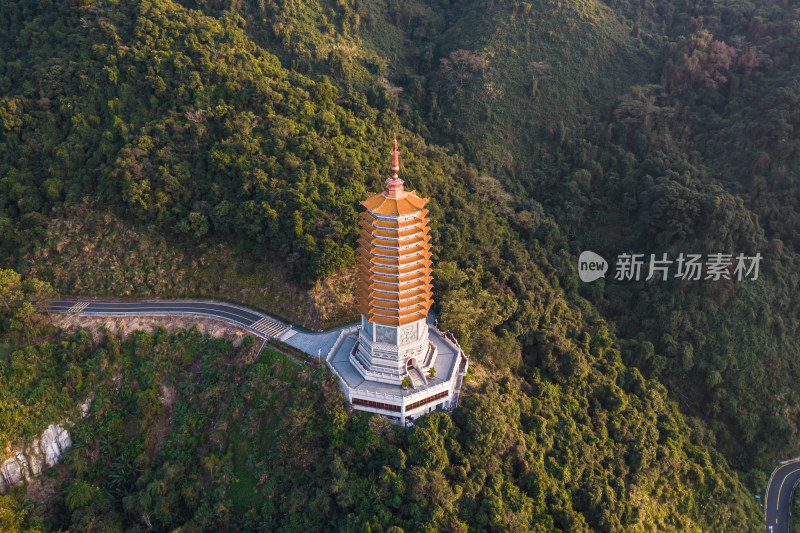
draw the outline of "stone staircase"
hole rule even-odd
[[[408,373],[411,378],[414,388],[420,387],[427,384],[427,380],[423,374],[419,370],[416,366],[408,368]]]

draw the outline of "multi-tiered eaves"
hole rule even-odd
[[[362,214],[359,233],[358,266],[359,272],[356,295],[357,307],[362,315],[362,325],[358,348],[354,354],[354,365],[366,378],[397,383],[413,369],[423,373],[432,364],[435,354],[428,340],[428,332],[425,321],[432,302],[431,251],[426,204],[428,199],[418,197],[414,191],[404,191],[402,180],[397,177],[398,165],[398,153],[395,146],[392,161],[393,176],[386,181],[386,189],[381,193],[374,194],[361,203],[366,209]]]
[[[427,200],[418,198],[413,192],[408,192],[402,200],[386,198],[379,193],[362,203],[368,210],[362,213],[360,224],[359,255],[359,282],[357,299],[359,311],[373,323],[398,327],[425,318],[431,304],[431,257],[427,210],[422,208]]]

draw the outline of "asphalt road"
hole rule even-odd
[[[230,304],[210,301],[162,300],[138,301],[115,301],[80,299],[63,299],[49,303],[50,312],[82,314],[115,315],[149,315],[178,314],[199,315],[222,319],[244,326],[262,336],[276,338],[289,329],[289,326],[258,312]]]
[[[765,497],[765,503],[766,529],[767,533],[789,533],[791,524],[791,512],[793,500],[793,489],[800,480],[800,461],[792,461],[776,469],[770,479]]]

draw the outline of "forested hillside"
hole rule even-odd
[[[440,412],[426,416],[409,432],[391,425],[383,418],[349,413],[336,381],[328,371],[298,366],[268,348],[255,363],[256,348],[250,336],[237,350],[224,341],[181,329],[170,336],[162,329],[152,334],[139,332],[123,343],[111,334],[97,347],[85,331],[17,352],[0,365],[0,399],[11,408],[2,414],[2,437],[13,442],[34,435],[56,406],[15,402],[15,398],[51,398],[65,414],[73,412],[92,393],[91,415],[73,427],[74,448],[48,481],[55,496],[39,508],[23,500],[25,488],[0,496],[0,529],[11,532],[36,530],[171,531],[243,530],[250,531],[486,531],[642,531],[660,529],[755,531],[760,516],[750,508],[750,497],[721,457],[709,447],[708,434],[698,424],[685,422],[663,388],[622,365],[603,328],[575,349],[561,368],[552,362],[522,378],[506,374],[490,379],[475,376],[459,410],[451,417]]]
[[[486,1],[155,2],[14,2],[0,16],[0,265],[51,282],[57,291],[113,295],[207,295],[244,300],[286,316],[307,311],[287,308],[304,289],[346,277],[353,263],[358,201],[383,186],[392,134],[401,142],[403,179],[430,200],[437,309],[479,368],[453,419],[433,415],[408,434],[348,412],[329,377],[299,370],[269,352],[254,366],[223,364],[236,350],[209,339],[145,335],[92,347],[78,334],[31,348],[10,320],[0,326],[14,346],[0,357],[12,417],[29,417],[31,424],[6,437],[16,444],[41,430],[56,413],[22,411],[29,385],[57,388],[64,415],[92,389],[101,401],[85,422],[59,479],[62,496],[34,510],[21,491],[1,499],[7,527],[83,530],[90,522],[114,529],[168,530],[246,527],[252,530],[474,530],[519,531],[756,530],[762,520],[751,494],[763,491],[773,461],[797,450],[797,285],[795,55],[794,10],[781,4],[657,3],[576,1],[517,3]],[[577,280],[576,256],[587,247],[611,259],[619,253],[740,252],[765,256],[758,282],[646,283]],[[113,367],[124,370],[123,395],[112,394]],[[108,247],[97,269],[81,255]],[[19,373],[32,366],[44,372],[17,386]]]
[[[331,79],[339,88],[369,93],[376,105],[394,107],[404,124],[428,140],[447,146],[481,172],[474,189],[508,220],[531,250],[541,246],[569,254],[569,261],[557,253],[544,253],[570,298],[586,298],[620,329],[627,362],[673,386],[689,414],[700,415],[717,433],[720,449],[744,471],[767,472],[777,458],[797,455],[800,403],[797,391],[800,315],[797,309],[798,183],[796,90],[797,12],[786,3],[640,2],[440,2],[341,2],[192,4],[218,16],[230,10],[243,16],[249,36],[278,52],[294,68]],[[763,254],[762,273],[757,283],[668,282],[662,284],[599,282],[589,286],[577,280],[573,259],[584,249],[592,249],[611,259],[624,252],[676,256],[683,253]],[[552,217],[565,245],[551,247],[554,237],[546,217]]]

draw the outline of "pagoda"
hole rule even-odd
[[[356,306],[361,316],[360,322],[342,329],[325,359],[338,379],[347,398],[355,409],[381,414],[396,423],[405,425],[433,409],[450,411],[457,404],[462,380],[468,366],[468,360],[453,336],[428,323],[428,316],[432,301],[431,239],[426,198],[421,198],[414,190],[405,190],[403,180],[399,178],[399,152],[395,138],[391,155],[391,173],[382,192],[369,195],[361,204],[364,208],[360,218],[357,258]]]
[[[413,191],[404,191],[404,181],[398,177],[399,165],[399,152],[394,139],[391,166],[392,176],[387,179],[385,191],[372,195],[360,204],[367,208],[361,213],[356,296],[357,308],[361,314],[361,327],[358,344],[353,363],[364,377],[377,381],[400,384],[409,371],[423,372],[429,369],[435,357],[435,346],[429,342],[426,320],[432,301],[431,248],[426,205],[427,199],[421,198]]]

